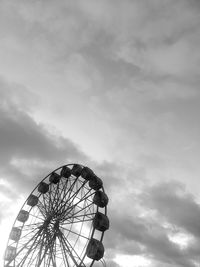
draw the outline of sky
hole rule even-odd
[[[50,172],[61,165],[76,162],[89,166],[102,178],[105,190],[109,197],[108,215],[110,220],[110,229],[106,232],[104,242],[107,267],[191,267],[200,266],[200,207],[199,182],[200,126],[199,122],[200,106],[200,52],[200,0],[109,0],[79,0],[73,1],[33,0],[0,0],[0,197],[0,266],[10,229],[22,204],[38,182]]]

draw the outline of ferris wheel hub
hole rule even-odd
[[[54,228],[56,231],[59,230],[59,222],[60,224],[59,220],[57,220],[54,225]]]

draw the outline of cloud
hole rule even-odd
[[[119,187],[118,193],[119,203],[114,200],[109,207],[109,214],[111,223],[111,227],[104,240],[107,250],[108,256],[112,257],[116,254],[142,255],[146,257],[156,264],[160,261],[167,266],[189,266],[194,267],[199,253],[198,245],[200,241],[199,236],[199,228],[198,224],[199,218],[199,206],[195,201],[192,196],[185,191],[185,187],[179,183],[171,182],[169,183],[151,186],[144,183],[141,192],[127,189],[130,185],[125,189],[126,193]],[[181,239],[181,233],[185,240]]]
[[[3,157],[2,159],[7,160],[11,158],[17,157],[21,158],[22,157],[28,158],[45,159],[50,160],[56,158],[56,156],[60,155],[60,158],[65,156],[65,155],[70,157],[71,153],[72,157],[76,156],[80,157],[80,153],[73,143],[64,138],[57,138],[56,136],[52,136],[46,132],[42,125],[37,125],[31,118],[31,117],[24,113],[16,110],[11,107],[9,111],[1,110],[1,122],[0,126],[1,130],[1,136]]]
[[[182,266],[194,266],[192,262],[197,259],[199,251],[197,249],[199,242],[199,228],[198,221],[200,217],[200,209],[199,205],[191,194],[187,193],[185,187],[181,184],[177,182],[170,182],[151,187],[150,190],[147,189],[145,194],[141,195],[141,199],[144,206],[151,209],[151,211],[155,211],[154,216],[159,221],[161,229],[163,226],[162,233],[166,233],[165,240],[165,245],[161,245],[162,249],[160,250],[165,250],[164,255],[168,255],[167,258],[173,261]],[[184,233],[188,237],[185,249],[180,249],[180,247],[173,245],[169,239],[171,230],[175,234]],[[171,243],[171,248],[167,247]],[[173,247],[173,252],[169,250]],[[150,250],[153,247],[151,243]],[[155,251],[159,251],[158,247]],[[180,240],[178,244],[182,243]],[[159,257],[157,254],[157,260]],[[189,262],[186,264],[187,260]]]
[[[103,64],[106,68],[106,63],[110,61],[110,66],[122,65],[125,60],[124,67],[138,74],[138,69],[144,72],[156,73],[161,75],[166,74],[175,75],[190,70],[192,64],[193,66],[191,71],[195,71],[196,63],[198,66],[198,61],[189,47],[193,47],[193,40],[198,34],[198,14],[193,7],[194,3],[188,5],[187,1],[173,1],[169,0],[162,4],[158,1],[154,1],[150,4],[145,1],[116,1],[113,5],[113,2],[101,1],[102,2],[88,0],[83,2],[61,1],[57,5],[52,1],[48,1],[48,5],[44,2],[26,3],[20,0],[17,5],[12,2],[2,1],[2,25],[8,24],[2,30],[7,37],[6,42],[10,49],[14,52],[10,42],[15,42],[15,50],[21,53],[21,43],[23,40],[23,52],[28,53],[31,46],[35,59],[30,66],[37,62],[38,57],[44,62],[48,63],[49,61],[54,63],[53,70],[57,69],[57,65],[62,64],[68,60],[70,54],[77,53],[85,49],[96,50],[97,66],[102,60],[98,51],[104,51]],[[181,10],[182,16],[177,15]],[[123,60],[117,63],[117,59]],[[101,71],[106,74],[102,67]],[[196,40],[196,45],[200,40]]]
[[[111,221],[114,222],[112,226],[115,230],[115,234],[118,238],[114,238],[112,250],[113,249],[118,253],[134,255],[146,255],[149,259],[156,260],[174,265],[175,264],[178,266],[194,266],[188,254],[185,256],[185,251],[181,251],[179,247],[168,239],[165,229],[156,224],[152,225],[147,221],[143,220],[145,219],[137,218],[127,219],[124,214],[123,221],[120,216],[120,218],[114,218],[116,219]],[[107,242],[106,244],[109,248]]]
[[[2,30],[5,36],[2,44],[5,50],[7,45],[14,55],[23,56],[22,52],[29,55],[28,59],[32,58],[32,54],[29,53],[30,46],[35,60],[30,61],[29,69],[35,72],[33,67],[37,66],[43,68],[41,61],[49,71],[61,71],[63,65],[68,61],[71,54],[77,54],[84,51],[90,51],[87,56],[86,60],[92,59],[95,67],[100,68],[101,73],[106,76],[106,71],[110,69],[109,74],[116,78],[121,79],[121,84],[123,84],[127,78],[127,72],[137,76],[143,74],[152,76],[181,75],[182,78],[198,74],[198,65],[199,60],[195,53],[200,41],[198,37],[199,25],[198,13],[195,8],[195,3],[193,0],[189,5],[188,1],[173,1],[169,0],[162,3],[156,0],[149,3],[145,1],[118,1],[114,2],[100,1],[102,2],[88,0],[83,2],[61,1],[57,4],[50,0],[47,4],[43,2],[26,3],[20,0],[17,5],[9,1],[1,1],[2,11],[1,18],[3,27]],[[117,74],[120,70],[119,65],[124,75],[119,78]],[[116,70],[116,75],[112,74],[111,69]],[[47,63],[53,63],[51,69]],[[183,16],[178,16],[180,11]],[[91,53],[96,51],[96,55]]]
[[[105,238],[108,262],[113,266],[116,253],[145,256],[163,266],[194,266],[191,262],[198,254],[199,237],[198,232],[199,208],[193,197],[186,193],[180,185],[153,186],[159,181],[168,180],[171,175],[198,189],[199,129],[198,123],[199,101],[199,11],[197,1],[176,0],[133,1],[61,1],[57,4],[53,1],[39,1],[29,2],[20,0],[16,4],[12,1],[1,1],[0,6],[0,58],[0,72],[10,83],[0,78],[0,108],[1,180],[9,182],[1,186],[0,193],[9,199],[18,198],[21,193],[25,195],[46,173],[67,162],[79,161],[92,167],[102,179],[110,199],[108,212],[111,222],[111,227]],[[178,234],[195,237],[184,250],[174,241]],[[102,162],[96,162],[87,156],[86,153]]]
[[[193,38],[198,35],[198,17],[193,6],[194,2],[187,4],[188,1],[168,1],[162,2],[154,1],[150,4],[145,1],[122,1],[110,2],[86,1],[82,2],[62,1],[56,4],[52,1],[47,3],[43,2],[26,3],[22,1],[16,5],[12,2],[2,1],[2,19],[4,23],[9,22],[5,33],[3,51],[4,61],[0,71],[7,76],[30,85],[30,90],[37,92],[42,99],[38,109],[34,111],[34,118],[49,121],[53,119],[57,127],[68,136],[76,136],[65,125],[66,116],[72,125],[78,117],[80,128],[73,126],[73,130],[79,131],[82,138],[73,137],[84,145],[84,150],[92,146],[100,150],[97,146],[109,140],[108,149],[104,154],[108,154],[113,148],[115,143],[120,143],[125,149],[125,154],[134,158],[132,147],[145,145],[145,150],[155,135],[152,146],[155,147],[155,140],[159,140],[159,136],[171,137],[174,133],[173,126],[177,121],[171,120],[182,99],[188,99],[192,96],[196,97],[198,80],[194,79],[184,79],[192,74],[177,78],[177,72],[190,69],[193,62],[198,73],[198,60],[194,62],[196,48],[192,44],[198,45],[198,40],[193,42]],[[87,139],[90,122],[95,123],[96,134],[92,132],[93,138]],[[127,145],[121,137],[126,135],[130,136],[131,144]],[[79,108],[73,109],[74,101]],[[147,142],[139,141],[147,137]],[[61,94],[63,99],[56,100]],[[193,53],[191,60],[187,58]],[[168,129],[173,130],[169,135]],[[47,91],[51,90],[50,97]],[[47,103],[44,108],[43,101]],[[182,16],[178,15],[180,11]]]
[[[145,199],[145,202],[159,213],[159,215],[163,217],[172,224],[173,224],[180,228],[186,230],[190,234],[192,234],[195,238],[199,239],[200,225],[199,227],[198,221],[200,217],[200,208],[199,204],[195,201],[194,196],[185,192],[184,187],[178,184],[173,184],[165,183],[161,185],[158,185],[151,189],[146,196],[149,199]]]
[[[105,265],[105,267],[107,266],[112,267],[119,267],[121,266],[114,261],[109,259],[106,259],[105,262],[100,261],[96,261],[95,264],[96,267],[101,267]]]
[[[1,168],[1,179],[10,179],[17,187],[20,193],[23,187],[22,184],[27,185],[30,181],[32,185],[40,170],[50,171],[48,166],[57,167],[57,163],[61,165],[73,161],[84,161],[87,157],[79,148],[79,147],[70,140],[64,137],[49,132],[44,125],[35,122],[33,118],[28,113],[29,107],[27,111],[27,101],[24,105],[24,100],[31,98],[32,94],[28,94],[28,90],[22,89],[18,90],[14,93],[11,85],[3,83],[0,89],[1,98],[0,115],[1,147],[1,151],[0,158],[2,163]]]

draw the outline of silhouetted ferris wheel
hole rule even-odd
[[[107,216],[107,210],[108,198],[104,190],[102,180],[88,167],[77,164],[70,164],[59,167],[49,174],[36,186],[27,199],[19,212],[11,230],[8,241],[4,259],[4,267],[91,267],[95,261],[102,260],[104,253],[103,239],[104,233],[109,227],[109,220]]]

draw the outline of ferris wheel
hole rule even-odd
[[[16,218],[10,233],[4,258],[4,267],[91,267],[95,262],[103,259],[104,252],[103,239],[105,231],[109,229],[109,220],[107,216],[107,211],[108,197],[105,193],[102,180],[88,167],[78,164],[68,164],[58,168],[46,176],[33,190],[23,205]]]

